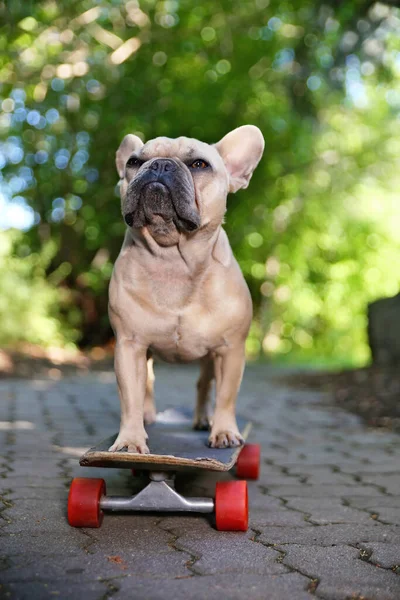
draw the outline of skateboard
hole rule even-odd
[[[130,453],[126,449],[110,453],[108,449],[116,438],[116,434],[88,450],[80,459],[80,466],[91,467],[126,468],[131,470],[135,476],[144,476],[145,485],[139,493],[128,497],[106,495],[106,485],[104,479],[84,478],[74,478],[71,484],[68,501],[68,520],[70,525],[76,527],[100,527],[105,511],[117,512],[142,511],[214,513],[216,528],[223,531],[246,531],[248,527],[248,504],[247,479],[258,479],[260,466],[260,445],[252,444],[231,448],[208,448],[209,432],[192,429],[193,415],[187,408],[174,408],[158,414],[156,422],[146,427],[151,454]],[[217,482],[214,498],[184,497],[175,490],[174,481],[176,473],[202,471],[227,472],[236,465],[237,480]],[[239,416],[238,426],[244,441],[248,437],[252,424]]]

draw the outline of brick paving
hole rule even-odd
[[[60,380],[4,380],[0,384],[0,598],[19,599],[51,598],[97,600],[131,598],[147,600],[241,598],[279,600],[317,598],[329,600],[398,600],[400,596],[400,435],[366,428],[357,417],[330,405],[329,398],[318,392],[296,391],[275,380],[271,370],[258,365],[247,368],[239,403],[239,411],[256,422],[251,439],[262,444],[263,462],[261,480],[249,483],[251,517],[248,533],[218,533],[206,516],[136,515],[106,515],[101,529],[72,529],[66,522],[66,506],[69,483],[74,476],[105,477],[110,494],[129,494],[137,483],[126,470],[82,469],[77,462],[81,452],[118,429],[119,409],[113,373],[104,372]],[[157,365],[156,396],[159,409],[193,402],[197,370],[191,366],[182,367]],[[179,479],[178,488],[189,495],[212,495],[217,476],[205,472],[201,476]]]

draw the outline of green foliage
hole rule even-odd
[[[194,3],[189,0],[100,1],[79,0],[75,2],[43,0],[36,2],[12,2],[2,21],[0,66],[1,96],[0,133],[4,135],[2,193],[7,199],[30,207],[36,224],[25,232],[23,246],[36,257],[51,239],[58,250],[46,268],[51,284],[73,290],[62,302],[63,319],[73,332],[81,326],[83,344],[98,343],[109,335],[106,312],[108,279],[124,233],[116,189],[115,152],[123,135],[131,131],[146,139],[161,135],[189,135],[214,143],[232,128],[248,122],[259,126],[266,139],[266,153],[248,189],[229,199],[226,228],[254,298],[255,317],[248,343],[249,356],[305,357],[364,362],[369,358],[365,335],[365,311],[368,300],[398,291],[399,238],[392,234],[400,216],[393,194],[398,186],[400,93],[399,88],[400,43],[398,9],[380,4],[340,1],[333,6],[309,0],[291,3],[280,0],[225,0]]]
[[[62,327],[58,308],[58,304],[62,296],[52,283],[47,282],[45,278],[45,272],[56,250],[56,244],[51,240],[44,245],[40,253],[30,253],[24,256],[27,247],[23,242],[21,234],[15,231],[1,234],[0,239],[0,287],[1,291],[0,300],[0,344],[11,344],[23,341],[44,346],[53,346],[65,345],[73,341],[77,333],[71,328],[66,329]],[[13,251],[15,244],[19,244],[19,255],[15,255]]]

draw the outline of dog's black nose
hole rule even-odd
[[[124,217],[124,219],[127,225],[130,227],[133,225],[133,213],[127,213]]]
[[[156,159],[151,163],[150,168],[151,170],[155,171],[156,174],[159,175],[165,172],[171,172],[175,171],[177,167],[176,163],[172,160],[168,159]]]

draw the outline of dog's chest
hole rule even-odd
[[[226,305],[221,303],[226,286],[209,271],[191,273],[179,260],[174,264],[164,261],[159,263],[154,268],[152,264],[144,266],[136,263],[136,272],[124,280],[124,295],[126,299],[126,309],[123,314],[124,328],[140,338],[157,355],[169,362],[190,361],[195,360],[226,344],[225,337],[231,321]]]
[[[167,265],[161,270],[152,270],[147,275],[147,293],[150,300],[156,311],[161,310],[181,311],[187,304],[195,292],[196,282],[192,279],[181,269]]]
[[[205,288],[206,282],[183,277],[179,272],[168,272],[168,276],[153,279],[151,285],[151,300],[156,313],[162,317],[156,320],[156,326],[153,330],[151,348],[165,360],[170,361],[187,361],[194,360],[206,354],[214,347],[221,345],[224,341],[221,335],[216,308],[210,304],[210,297]]]
[[[169,362],[190,361],[195,360],[205,355],[214,349],[225,344],[224,338],[214,320],[210,314],[205,312],[202,306],[194,305],[189,307],[182,313],[164,320],[165,326],[159,329],[156,336],[154,336],[151,346],[152,350],[163,359]]]

